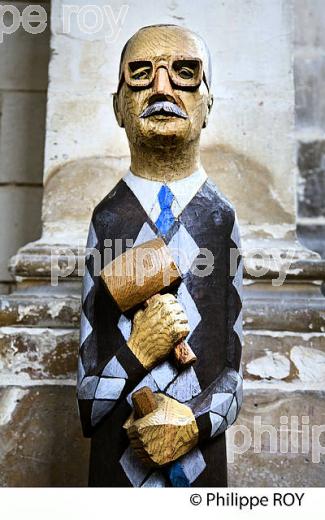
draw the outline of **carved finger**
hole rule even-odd
[[[177,321],[182,322],[188,322],[188,319],[183,309],[180,309],[175,315],[177,319]]]
[[[159,299],[161,295],[155,295],[155,300],[151,301],[147,304],[146,310],[147,314],[160,312],[160,310],[164,308],[165,304],[163,300]]]
[[[161,300],[162,301],[166,303],[171,303],[169,304],[176,302],[176,298],[173,294],[169,293],[164,293],[166,294],[159,295]]]
[[[181,313],[175,316],[170,316],[166,322],[165,321],[166,325],[170,331],[182,329],[188,332],[189,332],[189,327],[188,320],[185,314]]]
[[[176,297],[172,295],[170,295],[174,297],[172,298],[174,299],[170,300],[169,304],[173,306],[177,306],[178,307],[183,308],[182,306],[176,298]]]
[[[146,305],[151,305],[158,301],[160,301],[161,297],[161,295],[160,294],[156,294],[152,296],[146,300]]]
[[[140,320],[142,319],[144,312],[144,311],[140,309],[140,310],[137,311],[134,316],[133,322],[133,326],[138,325],[139,321]]]

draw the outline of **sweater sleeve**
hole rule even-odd
[[[101,331],[103,324],[99,321],[112,312],[111,308],[103,309],[109,299],[102,293],[106,291],[100,278],[100,272],[103,260],[101,256],[103,249],[100,243],[100,230],[96,230],[96,223],[94,217],[90,224],[86,249],[85,272],[83,279],[82,302],[82,307],[80,325],[80,347],[78,357],[77,396],[79,413],[84,437],[91,437],[93,430],[114,408],[124,397],[130,393],[145,376],[148,373],[129,348],[125,340],[121,345],[121,336],[119,336],[119,344],[114,355],[106,356],[102,354],[104,343],[110,340],[114,342],[114,333],[105,336]]]
[[[196,419],[199,431],[199,442],[217,436],[225,431],[229,426],[235,422],[241,407],[243,391],[243,381],[241,369],[242,337],[242,292],[243,262],[240,252],[240,237],[238,223],[234,213],[228,239],[228,259],[227,304],[227,330],[226,365],[221,373],[216,378],[204,391],[187,403],[192,410]]]

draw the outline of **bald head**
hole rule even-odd
[[[145,59],[146,58],[151,59],[157,57],[157,54],[162,55],[175,55],[184,54],[201,58],[208,86],[211,87],[211,59],[209,50],[203,39],[197,34],[189,29],[174,25],[161,24],[143,27],[139,30],[128,40],[123,49],[121,55],[119,75],[119,80],[121,79],[124,63],[129,60]]]

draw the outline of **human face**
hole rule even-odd
[[[200,39],[188,31],[178,27],[150,27],[140,31],[132,38],[127,48],[122,65],[122,72],[118,90],[116,108],[118,112],[120,124],[125,127],[129,141],[134,144],[143,143],[148,144],[165,145],[169,143],[188,142],[199,138],[202,128],[205,124],[209,107],[209,93],[204,71],[207,66],[207,58],[205,49]]]

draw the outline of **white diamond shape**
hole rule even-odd
[[[96,376],[87,376],[89,377],[85,377],[80,385],[78,392],[78,399],[84,400],[85,399],[93,399],[99,378]]]
[[[125,385],[125,379],[119,378],[101,378],[98,384],[95,396],[96,399],[106,399],[117,400],[121,394],[122,391]]]
[[[144,480],[147,475],[151,471],[149,467],[140,462],[139,458],[136,455],[130,445],[124,453],[121,458],[119,462],[121,465],[127,477],[134,487],[139,487]]]
[[[80,345],[82,345],[87,338],[89,336],[93,329],[83,311],[81,312],[80,327]]]
[[[94,285],[94,283],[92,278],[90,275],[88,270],[86,266],[85,269],[85,273],[83,279],[83,292],[82,301],[84,302],[91,289]]]
[[[191,296],[184,282],[182,282],[179,287],[177,294],[177,299],[181,304],[184,308],[189,323],[190,333],[187,338],[188,339],[195,329],[200,322],[201,321],[201,317],[196,306],[194,301]]]
[[[144,223],[133,245],[133,247],[140,245],[147,241],[152,240],[157,236],[156,234],[151,228],[148,223]]]
[[[231,393],[224,393],[220,392],[220,393],[213,394],[210,407],[211,411],[213,411],[225,417],[228,411],[230,405],[233,398],[233,394]]]
[[[238,336],[241,342],[242,342],[243,338],[242,322],[243,320],[242,310],[241,310],[233,327],[234,330]]]
[[[242,300],[242,286],[243,266],[243,260],[241,259],[237,270],[233,280],[233,286],[235,287],[238,294],[241,300]]]
[[[132,325],[132,321],[122,314],[119,320],[117,325],[123,336],[126,341],[128,341],[130,337],[131,333]]]
[[[179,459],[179,461],[183,469],[186,476],[190,483],[194,482],[197,478],[204,470],[206,468],[206,464],[201,452],[197,447]]]
[[[115,355],[107,364],[104,369],[102,373],[102,376],[121,378],[127,379],[128,375],[122,366],[117,359]]]
[[[92,426],[94,426],[113,408],[115,404],[115,401],[106,400],[102,400],[98,401],[96,399],[93,403],[92,407],[91,420]]]
[[[227,420],[228,426],[229,426],[234,423],[237,413],[237,406],[236,399],[234,398],[227,414]]]
[[[177,369],[168,361],[166,361],[156,367],[151,371],[151,375],[152,375],[160,390],[163,391],[167,386],[178,374]]]
[[[213,437],[217,431],[221,424],[223,420],[223,417],[213,412],[209,412],[209,414],[211,425],[211,437]]]
[[[235,243],[238,248],[240,248],[241,244],[239,229],[237,219],[236,217],[233,226],[233,228],[231,234],[231,240]]]
[[[78,389],[85,375],[85,371],[82,362],[81,356],[79,353],[78,360],[77,377],[77,387]]]
[[[192,366],[181,372],[181,373],[173,383],[168,387],[166,394],[176,399],[180,402],[185,402],[189,400],[193,397],[197,395],[201,392],[201,388],[195,372]]]
[[[143,483],[141,487],[166,487],[166,480],[164,476],[160,473],[156,471]]]
[[[181,225],[177,231],[173,236],[168,244],[168,248],[170,252],[173,257],[176,264],[180,270],[182,274],[187,273],[191,267],[194,260],[200,252],[199,248],[194,240],[183,225]]]

